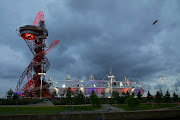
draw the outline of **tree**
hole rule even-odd
[[[76,97],[78,104],[81,104],[85,103],[85,98],[84,94],[80,91]]]
[[[178,96],[174,91],[173,96],[174,103],[175,102],[177,102],[178,98]]]
[[[123,96],[119,96],[117,100],[118,103],[124,103],[125,101],[125,97]]]
[[[125,92],[123,90],[122,95],[125,96]]]
[[[72,103],[72,97],[71,96],[73,93],[70,87],[68,87],[66,94],[67,103],[68,102],[70,103],[68,104]]]
[[[161,103],[162,101],[162,95],[163,97],[162,92],[161,90],[159,91],[157,91],[155,97],[155,99],[157,103]]]
[[[148,90],[147,97],[147,98],[149,101],[152,100],[152,96]]]
[[[168,102],[166,103],[170,102],[170,94],[168,90],[165,95],[165,102]]]
[[[122,102],[122,100],[120,96],[119,97],[119,92],[117,91],[113,91],[112,93],[112,97],[116,102],[117,103]]]
[[[130,95],[129,91],[127,91],[125,95],[127,97],[131,96]]]
[[[103,90],[101,94],[104,99],[105,97],[105,91]]]
[[[10,89],[7,93],[7,94],[12,100],[12,97],[13,93],[14,93],[12,89]]]
[[[115,98],[117,100],[119,96],[119,92],[115,91],[113,91],[112,94],[112,98]]]
[[[92,92],[90,96],[90,103],[94,106],[92,107],[99,106],[100,106],[100,102],[98,98],[98,97],[92,89]]]
[[[54,99],[57,95],[56,91],[54,90],[52,94],[52,96]]]
[[[133,98],[135,95],[134,91],[131,95]]]
[[[14,100],[18,100],[19,99],[19,95],[18,94],[14,94],[12,99]]]
[[[137,95],[139,100],[143,99],[142,98],[141,92],[139,91]]]
[[[128,106],[131,108],[135,108],[138,104],[139,106],[140,102],[139,99],[135,98],[134,99],[131,95],[127,100]]]

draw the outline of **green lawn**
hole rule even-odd
[[[58,113],[64,111],[68,111],[66,110],[70,111],[70,107],[68,106],[69,107],[65,106],[51,106],[47,107],[49,106],[43,107],[45,106],[41,107],[37,106],[39,107],[17,107],[17,111],[16,112],[16,107],[0,107],[0,114],[35,114],[50,113]],[[100,109],[99,108],[91,106],[74,106],[74,109],[71,105],[71,111],[82,111],[80,110],[87,111],[96,109]]]
[[[133,109],[128,107],[128,105],[127,104],[123,104],[121,105],[117,105],[118,108],[121,108],[128,111],[141,110],[147,110],[156,109],[165,108],[178,106],[178,104],[161,104],[163,105],[159,104],[153,104],[153,108],[151,104],[141,104],[137,106]],[[115,106],[114,104],[113,106]]]

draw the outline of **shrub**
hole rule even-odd
[[[96,95],[94,91],[92,91],[92,94],[90,96],[90,102],[93,106],[93,107],[97,106],[98,108],[100,105],[100,100],[97,95]]]
[[[123,96],[119,96],[117,100],[117,103],[123,104],[125,102],[125,98]]]
[[[131,108],[135,108],[138,104],[139,106],[140,102],[139,99],[131,97],[130,96],[127,100],[128,106]]]
[[[161,103],[163,98],[161,97],[163,97],[161,89],[160,91],[157,91],[155,96],[155,100],[157,103]]]

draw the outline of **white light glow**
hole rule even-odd
[[[66,87],[64,83],[62,86],[62,88],[65,88]]]
[[[58,89],[56,88],[55,87],[56,93],[58,93]]]
[[[130,91],[133,92],[134,92],[134,88]]]

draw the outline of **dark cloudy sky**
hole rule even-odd
[[[36,16],[39,11],[44,11],[46,27],[50,33],[45,43],[49,44],[55,40],[60,40],[60,42],[47,56],[51,64],[51,66],[47,74],[46,78],[51,76],[53,80],[64,80],[69,73],[72,79],[77,79],[77,75],[80,75],[82,79],[88,79],[90,74],[92,73],[96,79],[103,79],[105,75],[109,73],[109,67],[112,67],[113,73],[117,80],[124,80],[123,76],[128,76],[132,78],[136,81],[140,81],[146,85],[145,90],[154,93],[162,87],[161,77],[165,77],[165,90],[169,89],[171,93],[175,90],[175,84],[180,88],[180,5],[180,0],[97,0],[16,0],[0,0],[0,25],[1,23],[0,32],[0,83],[0,96],[4,96],[4,93],[11,88],[15,89],[19,77],[32,60],[33,56],[24,40],[18,36],[16,30],[20,27],[28,24],[32,25]],[[154,27],[152,24],[155,20],[159,20],[157,24]]]

